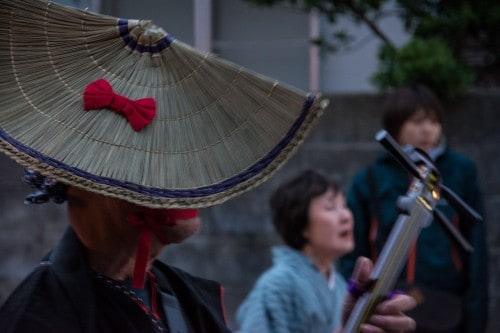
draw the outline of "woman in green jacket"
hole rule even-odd
[[[465,254],[453,244],[451,239],[437,223],[432,223],[422,231],[412,248],[405,268],[400,276],[400,285],[409,290],[421,303],[414,312],[417,323],[417,332],[428,332],[425,322],[429,321],[435,328],[434,332],[484,332],[487,324],[488,290],[487,251],[485,237],[485,222],[474,223],[459,216],[445,200],[439,200],[437,206],[475,248],[471,255]],[[383,127],[402,146],[413,146],[425,150],[431,157],[442,176],[443,183],[475,210],[482,214],[482,206],[480,188],[478,183],[476,165],[468,158],[449,149],[442,132],[443,116],[442,106],[436,96],[424,86],[398,88],[389,95],[383,106]],[[375,260],[386,240],[399,214],[396,205],[398,197],[406,193],[411,180],[410,174],[391,156],[384,151],[370,165],[360,171],[354,178],[349,190],[347,199],[355,220],[355,250],[341,260],[342,274],[349,276],[353,268],[355,259],[359,256],[368,256]],[[435,298],[430,294],[438,294]]]

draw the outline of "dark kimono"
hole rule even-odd
[[[85,260],[82,245],[70,227],[58,245],[22,283],[7,300],[0,310],[0,327],[2,333],[40,332],[38,333],[71,332],[93,333],[100,332],[118,332],[122,333],[133,332],[170,332],[169,327],[179,316],[183,317],[187,332],[205,333],[230,332],[225,323],[220,285],[216,282],[195,277],[183,271],[156,261],[152,270],[158,295],[156,301],[161,314],[161,320],[155,324],[155,319],[137,304],[126,290],[108,286],[97,278],[95,273],[90,270]],[[173,299],[180,310],[174,318],[168,318],[164,305],[166,297],[170,303]]]

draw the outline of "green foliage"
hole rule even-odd
[[[424,84],[430,88],[437,94],[442,97],[448,99],[453,99],[472,83],[474,77],[471,70],[458,62],[454,57],[447,45],[440,39],[434,38],[425,40],[416,38],[398,50],[387,46],[382,47],[379,54],[380,64],[380,68],[372,77],[372,82],[381,89],[404,85]]]
[[[401,10],[400,16],[404,21],[407,28],[414,36],[423,38],[432,37],[441,37],[451,48],[458,47],[467,37],[477,37],[481,35],[491,43],[497,44],[496,36],[500,30],[500,3],[496,0],[476,0],[430,1],[398,0]]]
[[[496,0],[471,0],[435,1],[425,0],[421,1],[407,0],[398,0],[402,11],[400,16],[403,20],[408,30],[414,37],[423,38],[439,37],[443,40],[453,53],[455,58],[475,71],[476,75],[475,85],[479,86],[500,84],[500,2]]]
[[[373,77],[373,82],[382,89],[403,84],[427,84],[443,98],[454,98],[473,83],[478,86],[493,85],[500,85],[500,1],[496,0],[343,0],[243,0],[260,5],[290,4],[306,11],[315,9],[333,24],[341,17],[347,17],[359,24],[364,24],[383,44],[379,53],[380,67]],[[401,18],[407,30],[412,36],[413,40],[401,49],[397,49],[379,25],[379,19],[387,14]],[[329,51],[335,51],[355,43],[355,38],[343,31],[334,31],[330,37],[312,41]]]

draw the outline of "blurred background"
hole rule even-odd
[[[470,157],[477,163],[485,203],[490,261],[490,316],[500,311],[500,181],[496,176],[500,167],[500,132],[497,127],[500,122],[500,113],[496,110],[500,104],[500,38],[493,33],[500,31],[500,5],[485,0],[478,6],[475,1],[436,1],[431,2],[397,1],[354,1],[164,0],[160,1],[150,0],[59,0],[64,4],[118,17],[137,19],[150,19],[174,37],[203,51],[209,52],[262,74],[307,91],[319,91],[330,100],[329,108],[297,154],[267,182],[257,188],[221,205],[202,210],[203,226],[201,233],[182,244],[169,246],[161,256],[162,260],[200,276],[219,281],[224,285],[227,316],[230,327],[234,327],[234,312],[261,272],[271,264],[270,247],[280,242],[272,227],[267,203],[270,194],[277,184],[301,169],[310,167],[319,168],[339,179],[347,186],[355,172],[373,158],[381,148],[373,137],[380,128],[380,105],[386,90],[394,85],[421,80],[435,90],[446,103],[445,132],[452,147]],[[23,198],[31,190],[21,182],[22,169],[2,154],[0,163],[0,305],[21,280],[56,243],[66,226],[65,207],[52,204],[33,206],[23,206]],[[490,320],[488,333],[500,332],[500,323]],[[394,66],[387,66],[399,62],[407,70],[393,74]],[[428,7],[418,7],[420,3],[427,3]],[[404,66],[404,61],[410,62],[413,66]]]

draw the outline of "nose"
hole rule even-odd
[[[353,222],[353,218],[351,210],[347,206],[342,209],[341,219],[342,223],[351,223]]]
[[[435,126],[433,121],[428,119],[422,123],[422,128],[424,132],[428,132],[432,131],[433,127]]]

